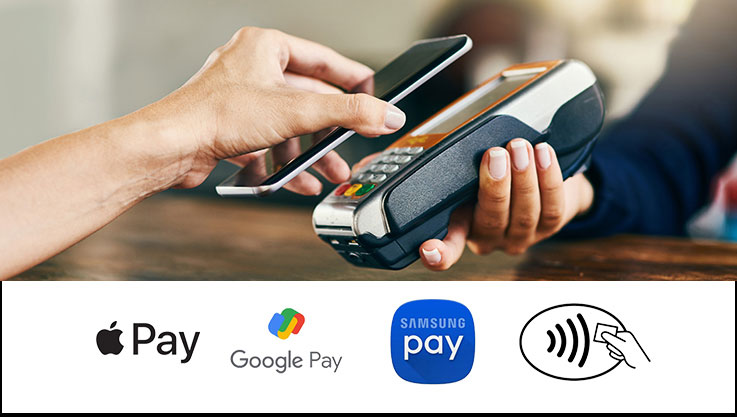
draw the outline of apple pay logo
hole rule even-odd
[[[133,355],[139,355],[139,351],[149,350],[153,352],[153,346],[147,349],[146,345],[155,345],[155,352],[163,356],[179,357],[182,364],[188,363],[192,359],[200,334],[199,330],[189,336],[183,332],[176,333],[171,331],[158,332],[152,324],[146,323],[132,323],[132,338],[131,343]],[[121,339],[123,331],[117,328],[118,322],[114,320],[108,328],[100,330],[96,336],[96,343],[101,355],[118,355],[125,349]]]
[[[468,308],[458,302],[446,300],[419,300],[405,303],[395,312],[391,329],[391,354],[393,366],[397,374],[406,381],[424,384],[439,384],[456,382],[466,377],[472,368],[475,354],[475,334],[473,318]]]

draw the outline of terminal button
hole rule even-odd
[[[372,182],[379,183],[383,181],[387,178],[387,175],[385,174],[372,174],[368,181]]]
[[[421,147],[411,147],[405,152],[412,155],[415,155],[423,152],[425,148]]]
[[[375,188],[376,184],[363,184],[361,188],[356,191],[355,190],[354,198],[356,197],[360,197],[366,194],[370,191]]]
[[[345,191],[343,195],[349,197],[351,196],[362,187],[362,184],[353,184]]]
[[[358,181],[363,183],[366,182],[370,181],[370,179],[373,175],[370,173],[364,173],[358,176]]]
[[[399,170],[399,166],[394,164],[386,164],[381,167],[381,172],[388,173],[386,174],[395,172],[398,170]]]
[[[396,157],[395,155],[393,162],[400,163],[398,164],[403,164],[408,162],[413,159],[411,155],[397,155]]]
[[[334,194],[336,196],[338,196],[343,195],[346,190],[351,187],[351,184],[347,183],[345,184],[343,184],[337,188]]]

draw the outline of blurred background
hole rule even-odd
[[[408,130],[476,84],[514,63],[567,57],[583,60],[596,72],[607,98],[608,123],[627,114],[658,78],[664,67],[668,46],[693,7],[693,0],[371,0],[268,0],[0,0],[0,159],[41,141],[125,114],[161,98],[184,83],[202,64],[211,51],[226,42],[238,28],[249,25],[274,28],[327,45],[343,54],[378,69],[418,39],[467,32],[474,41],[474,50],[399,105],[408,115]],[[376,139],[352,138],[338,149],[350,164],[390,144],[397,136]],[[207,182],[193,191],[170,191],[175,195],[215,196],[214,186],[236,168],[222,162]],[[284,190],[264,201],[314,204],[318,198],[293,196]]]

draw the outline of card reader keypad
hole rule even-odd
[[[401,148],[391,148],[386,150],[380,155],[375,158],[353,178],[352,182],[343,184],[337,188],[334,194],[336,197],[340,197],[354,199],[360,199],[376,188],[377,185],[387,180],[392,175],[400,170],[402,166],[410,162],[425,150],[424,147],[403,147]]]

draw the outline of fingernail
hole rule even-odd
[[[535,151],[536,159],[538,164],[541,169],[547,169],[551,163],[551,159],[549,145],[544,142],[539,144],[535,147]]]
[[[385,127],[389,129],[396,130],[404,126],[406,119],[405,115],[400,109],[395,106],[388,104],[386,113],[385,118]]]
[[[529,163],[529,157],[527,149],[526,142],[521,140],[511,142],[512,154],[512,161],[515,168],[519,171],[524,171],[528,167]]]
[[[430,251],[428,251],[423,248],[424,249],[421,249],[426,261],[430,264],[433,265],[440,263],[442,258],[440,253],[438,249],[437,248]]]
[[[489,169],[490,173],[493,178],[498,180],[503,178],[506,174],[507,170],[507,164],[506,151],[499,149],[495,149],[490,152],[489,165]]]

